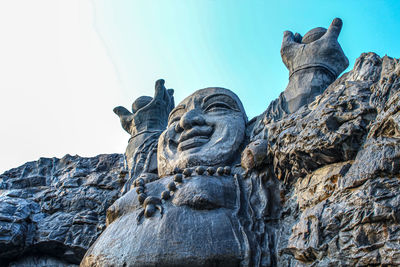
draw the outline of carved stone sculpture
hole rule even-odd
[[[315,28],[306,33],[303,39],[299,33],[294,34],[285,30],[281,48],[281,54],[283,62],[289,71],[289,82],[284,92],[282,92],[278,99],[272,102],[265,113],[265,119],[272,120],[270,119],[279,120],[283,115],[293,113],[303,106],[310,103],[328,87],[348,66],[349,62],[337,40],[342,27],[342,19],[336,18],[327,30],[321,27]]]
[[[227,89],[219,88],[206,88],[196,92],[181,102],[170,114],[167,128],[160,137],[158,145],[158,166],[160,179],[147,184],[143,178],[138,178],[131,190],[110,207],[107,217],[109,226],[88,252],[82,265],[100,264],[106,266],[114,264],[120,265],[133,263],[137,266],[161,265],[172,266],[203,266],[212,265],[216,262],[226,266],[236,266],[245,259],[247,249],[244,245],[247,238],[241,230],[241,225],[237,214],[240,200],[239,177],[231,172],[231,165],[238,156],[236,152],[244,142],[246,118],[242,105],[237,96]]]
[[[347,61],[337,41],[342,22],[336,18],[328,29],[314,28],[303,36],[286,32],[282,46],[282,57],[291,74],[287,88],[262,114],[248,121],[239,99],[229,90],[215,87],[198,90],[174,108],[171,90],[166,90],[163,80],[156,81],[155,97],[141,97],[135,101],[130,112],[120,107],[115,109],[123,127],[131,136],[125,155],[100,155],[91,159],[68,155],[61,159],[41,159],[10,170],[0,175],[0,265],[17,267],[72,266],[121,266],[400,266],[400,117],[400,60],[386,56],[382,58],[374,53],[364,53],[356,61],[352,70],[336,78],[347,65]]]
[[[246,137],[247,116],[239,99],[234,93],[226,89],[213,87],[199,90],[185,99],[169,113],[167,126],[158,139],[157,157],[158,177],[148,174],[149,170],[142,170],[142,174],[130,171],[131,181],[125,189],[128,192],[110,207],[107,214],[108,227],[88,251],[81,265],[86,266],[100,265],[165,266],[209,266],[270,265],[275,261],[271,253],[260,240],[273,240],[268,231],[251,229],[250,224],[258,224],[260,219],[251,212],[267,212],[264,204],[279,206],[276,194],[264,192],[260,180],[265,180],[265,176],[251,175],[249,181],[258,184],[251,189],[242,176],[244,172],[240,165],[240,155],[248,141]],[[286,114],[290,114],[311,101],[327,87],[347,67],[348,62],[337,41],[342,24],[340,19],[335,19],[327,31],[315,30],[306,38],[306,43],[301,43],[300,36],[285,31],[281,52],[283,61],[290,71],[289,85],[282,96],[284,100],[279,107]],[[145,128],[141,127],[144,121],[136,118],[150,100],[141,98],[135,101],[133,111],[137,110],[133,116],[120,106],[114,110],[120,116],[122,125],[134,137],[150,128],[160,130],[169,111],[170,95],[164,87],[164,80],[156,82],[156,95],[154,99],[164,99],[163,105],[158,105],[156,111],[149,109],[142,117],[148,118]],[[267,147],[261,140],[250,145],[247,152],[242,154],[252,156],[247,161],[242,159],[242,165],[246,170],[246,174],[261,167],[266,158],[264,151]],[[134,169],[138,162],[134,159],[129,166]],[[133,154],[149,153],[143,149]],[[129,147],[139,145],[130,141]],[[132,154],[126,153],[129,162]],[[257,199],[258,203],[251,200]]]
[[[127,166],[130,171],[129,176],[130,178],[125,185],[123,191],[126,192],[132,183],[133,178],[144,172],[151,173],[157,173],[157,163],[156,159],[157,141],[161,133],[165,129],[168,118],[168,115],[174,106],[173,89],[166,90],[164,86],[164,80],[158,80],[155,85],[155,94],[154,98],[147,96],[139,97],[132,105],[132,113],[125,108],[121,106],[114,108],[114,112],[120,117],[121,124],[124,130],[131,134],[125,154],[127,161]]]
[[[158,156],[159,176],[162,177],[168,174],[172,174],[175,168],[181,169],[199,166],[220,166],[231,165],[238,156],[237,152],[243,144],[245,135],[245,129],[247,118],[243,107],[237,96],[229,90],[222,88],[205,88],[196,92],[182,101],[169,115],[168,127],[161,136],[158,145]]]

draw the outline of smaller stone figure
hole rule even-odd
[[[166,89],[164,86],[165,81],[161,79],[156,82],[155,87],[155,94],[154,98],[147,96],[143,96],[136,99],[132,105],[132,113],[125,108],[121,106],[114,108],[114,112],[119,116],[123,129],[131,135],[125,154],[128,169],[130,170],[129,178],[122,192],[126,192],[131,185],[134,178],[138,177],[142,172],[151,173],[157,173],[157,163],[156,159],[157,141],[161,133],[165,128],[168,120],[168,116],[170,112],[174,107],[173,89]]]

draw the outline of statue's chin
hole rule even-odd
[[[223,147],[215,145],[213,146],[209,143],[202,146],[198,146],[182,151],[175,151],[175,153],[166,153],[167,155],[163,158],[159,159],[159,165],[158,167],[160,176],[162,177],[173,173],[175,169],[183,170],[186,168],[194,168],[199,166],[208,167],[213,166],[211,167],[229,166],[232,162],[232,160],[235,155],[234,150],[230,150],[226,149],[226,146]]]

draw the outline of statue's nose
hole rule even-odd
[[[181,118],[179,124],[181,128],[186,129],[192,128],[194,126],[200,126],[205,125],[205,120],[200,110],[198,109],[192,109],[184,114]]]

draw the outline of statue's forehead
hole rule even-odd
[[[182,106],[186,108],[194,108],[201,104],[209,99],[213,99],[213,97],[226,97],[230,99],[236,103],[241,111],[244,112],[244,110],[241,102],[239,98],[231,91],[227,89],[218,87],[212,87],[208,88],[200,89],[195,92],[189,96],[187,97],[178,104],[178,106]]]
[[[169,115],[169,121],[177,115],[175,114],[182,115],[181,113],[197,108],[201,108],[215,102],[225,102],[229,106],[235,110],[241,113],[245,122],[247,122],[247,117],[245,111],[241,102],[237,95],[231,91],[227,89],[218,87],[211,87],[198,90],[183,100],[173,109]]]

